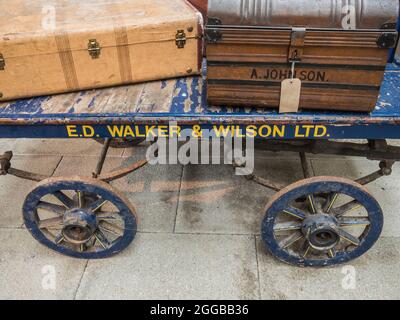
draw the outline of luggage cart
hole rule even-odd
[[[150,128],[166,128],[172,122],[184,128],[208,129],[223,126],[235,126],[245,130],[250,127],[260,133],[261,139],[256,139],[256,147],[272,151],[290,151],[299,153],[305,178],[286,187],[265,177],[250,175],[246,178],[277,191],[265,207],[265,219],[260,221],[262,238],[268,251],[284,262],[300,266],[328,266],[347,262],[360,256],[370,249],[380,236],[383,224],[383,212],[376,199],[365,187],[368,183],[391,174],[393,164],[400,159],[400,147],[388,145],[387,139],[400,139],[400,67],[389,63],[376,110],[370,114],[319,112],[304,112],[280,115],[274,110],[207,107],[204,80],[200,77],[186,78],[16,101],[3,104],[0,108],[0,138],[91,138],[104,142],[95,171],[85,176],[49,177],[12,167],[12,151],[0,155],[1,175],[10,175],[37,182],[36,187],[27,195],[23,208],[24,225],[37,241],[59,253],[77,258],[90,259],[107,258],[122,251],[134,240],[138,222],[135,208],[123,194],[109,183],[123,177],[148,164],[144,159],[125,168],[103,173],[103,165],[110,147],[134,146],[144,140],[143,133]],[[381,161],[378,170],[355,181],[344,178],[312,175],[306,158],[306,154],[321,154],[360,157]],[[365,139],[367,143],[346,142],[347,139]],[[271,128],[276,128],[277,136],[273,136]]]

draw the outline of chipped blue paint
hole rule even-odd
[[[11,114],[22,113],[35,114],[39,114],[43,113],[42,104],[50,99],[50,97],[38,97],[38,98],[18,100],[10,104],[8,107],[4,108],[0,108],[0,112],[2,113]]]
[[[176,121],[182,122],[186,121],[208,123],[238,124],[253,122],[260,124],[271,124],[275,122],[284,122],[290,124],[303,123],[335,125],[347,125],[346,129],[333,130],[334,137],[347,138],[373,137],[386,138],[400,138],[400,134],[397,123],[400,123],[400,66],[393,64],[388,64],[377,108],[371,114],[361,113],[310,111],[304,111],[294,114],[279,114],[276,110],[257,108],[249,108],[209,107],[206,102],[206,86],[205,79],[198,77],[173,80],[172,93],[173,97],[170,109],[166,111],[157,109],[157,105],[152,104],[149,112],[149,102],[143,101],[144,91],[139,98],[137,106],[129,113],[112,112],[114,113],[96,112],[95,100],[98,94],[89,102],[86,111],[82,110],[82,105],[79,110],[74,107],[84,96],[94,91],[83,91],[76,95],[76,99],[68,110],[60,113],[43,109],[42,104],[53,97],[42,97],[17,101],[4,108],[0,108],[0,123],[9,125],[14,118],[23,122],[19,127],[18,135],[6,132],[10,127],[0,126],[0,137],[59,137],[65,134],[49,130],[48,124],[42,131],[39,127],[46,121],[78,121],[94,123],[101,121],[108,123],[137,122],[148,123],[153,120]],[[161,90],[171,90],[168,81],[160,81]],[[31,127],[22,129],[25,123],[30,125],[35,124],[35,129]],[[29,134],[29,130],[37,131]],[[140,108],[146,103],[146,108]]]
[[[92,109],[95,106],[96,100],[101,93],[101,91],[99,91],[91,100],[88,105],[88,109]]]
[[[195,113],[198,107],[202,100],[201,98],[202,94],[200,91],[199,86],[201,79],[198,77],[195,78],[194,77],[191,83],[191,89],[190,102],[191,100],[190,111],[191,113]]]
[[[170,113],[175,114],[184,114],[185,112],[185,102],[188,98],[189,96],[188,89],[187,78],[182,78],[177,80],[174,89],[174,94],[170,111]]]

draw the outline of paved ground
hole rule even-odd
[[[233,176],[230,166],[148,166],[114,184],[124,191],[137,208],[140,219],[140,231],[134,243],[123,253],[112,259],[100,261],[82,261],[61,256],[41,246],[24,229],[21,216],[21,205],[25,196],[35,184],[10,177],[0,177],[0,299],[24,298],[79,299],[103,298],[142,299],[264,299],[335,298],[339,299],[400,298],[400,204],[398,200],[400,171],[395,171],[392,177],[383,179],[370,186],[385,211],[386,222],[382,238],[367,255],[344,267],[321,269],[302,269],[282,264],[266,253],[260,240],[259,233],[262,209],[272,192],[240,177]],[[50,140],[24,140],[12,141],[2,140],[0,144],[0,152],[13,149],[15,156],[13,163],[16,167],[27,168],[40,173],[57,176],[77,174],[91,174],[100,148],[94,141]],[[301,178],[299,160],[292,154],[257,153],[256,173],[283,183],[289,183]],[[310,159],[315,175],[331,174],[355,177],[376,169],[377,163],[355,159],[312,157]],[[123,165],[142,157],[145,147],[132,150],[113,150],[106,166],[110,168]],[[349,276],[354,274],[356,282],[349,281]],[[47,280],[55,273],[55,282]]]

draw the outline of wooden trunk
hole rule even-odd
[[[208,0],[188,0],[189,2],[201,12],[204,18],[206,18],[207,14],[208,4]]]
[[[82,1],[70,0],[16,0],[10,1],[0,0],[0,101],[40,95],[46,95],[65,92],[198,74],[201,68],[201,40],[202,18],[199,12],[190,4],[183,0],[109,0],[105,1],[89,0]]]
[[[206,29],[207,47],[207,71],[208,99],[210,104],[217,105],[266,107],[278,108],[281,100],[281,84],[284,79],[297,78],[301,80],[300,109],[311,109],[355,111],[370,111],[375,108],[389,53],[389,49],[395,46],[397,38],[396,25],[400,6],[397,0],[362,0],[355,2],[353,7],[343,9],[342,1],[328,0],[318,1],[296,0],[208,0],[208,17]]]

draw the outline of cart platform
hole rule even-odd
[[[395,64],[388,64],[380,97],[375,110],[371,114],[357,113],[304,111],[294,114],[280,114],[270,109],[215,107],[207,106],[206,99],[205,81],[200,77],[193,77],[110,88],[13,101],[0,104],[0,138],[130,138],[126,135],[141,135],[148,130],[148,126],[163,125],[174,122],[183,127],[199,126],[203,129],[211,130],[217,126],[252,127],[262,138],[281,139],[400,139],[400,67]],[[125,125],[130,127],[127,131]]]

